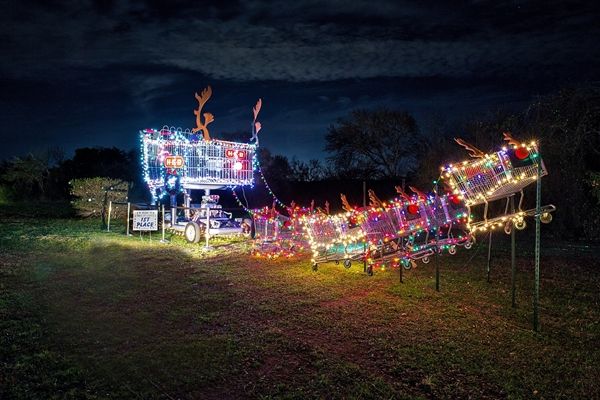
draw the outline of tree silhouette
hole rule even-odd
[[[349,118],[339,120],[337,124],[330,127],[326,137],[326,150],[332,154],[329,158],[332,162],[336,173],[339,177],[366,178],[389,178],[393,179],[405,176],[416,168],[418,164],[418,158],[424,149],[424,143],[415,120],[408,112],[379,109],[374,111],[362,110],[356,110],[352,112]]]

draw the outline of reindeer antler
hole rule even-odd
[[[470,157],[475,158],[482,158],[486,155],[483,152],[474,146],[463,140],[459,138],[455,138],[454,140],[461,146],[465,148],[469,153]]]
[[[254,120],[252,121],[256,121],[258,115],[261,109],[262,105],[262,100],[263,99],[259,98],[254,108],[253,109]]]
[[[521,142],[518,141],[513,137],[511,132],[503,132],[504,140],[510,145],[517,146],[517,147],[521,146]]]
[[[328,201],[325,201],[325,206],[324,204],[326,214],[328,214],[329,216],[330,210],[330,205]]]
[[[402,198],[405,200],[409,201],[411,200],[409,195],[403,190],[401,186],[395,186],[395,189],[396,191],[400,196]]]
[[[200,95],[195,92],[195,97],[199,104],[198,110],[194,110],[194,115],[196,115],[196,123],[197,127],[192,129],[194,133],[201,130],[203,133],[204,140],[210,140],[210,135],[208,130],[207,125],[214,121],[214,116],[210,113],[206,113],[202,114],[201,112],[204,106],[211,96],[213,91],[209,85],[207,88],[203,89]],[[201,115],[205,116],[204,117],[204,124],[201,120]]]
[[[259,98],[256,104],[253,108],[253,116],[252,131],[252,135],[250,139],[250,141],[255,140],[257,145],[258,145],[258,133],[261,129],[262,125],[261,124],[257,119],[257,118],[262,106],[262,99]]]
[[[370,202],[370,206],[373,207],[381,207],[382,203],[382,202],[371,188],[368,190],[368,194]]]
[[[340,196],[342,203],[342,207],[345,211],[349,212],[353,212],[354,210],[352,206],[349,203],[345,194],[341,193]]]
[[[409,186],[410,190],[418,196],[418,198],[425,199],[423,200],[427,199],[427,195],[423,192],[411,186]]]

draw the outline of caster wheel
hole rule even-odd
[[[448,253],[451,255],[455,255],[457,251],[455,246],[451,246],[448,250]]]
[[[524,230],[526,228],[527,224],[525,221],[526,220],[522,220],[515,222],[515,228],[518,230]]]
[[[471,241],[469,241],[464,244],[464,248],[468,250],[472,248],[473,246],[473,242]]]
[[[343,264],[346,269],[349,269],[351,266],[351,261],[349,260],[344,260],[344,263]]]
[[[428,264],[430,262],[430,258],[427,256],[426,256],[421,259],[424,264]]]
[[[312,270],[315,271],[319,270],[318,269],[318,264],[316,263],[315,262],[312,266]]]
[[[553,219],[553,217],[551,213],[545,212],[546,213],[542,213],[540,217],[540,221],[545,224],[549,224]]]
[[[404,259],[401,262],[402,267],[406,270],[410,270],[412,268],[413,264],[412,265],[412,260]]]
[[[504,233],[508,235],[510,235],[512,231],[512,224],[511,222],[507,222],[504,227]]]
[[[336,259],[335,262],[336,266],[337,265],[339,264],[339,260]]]
[[[367,269],[367,275],[369,276],[373,276],[373,268],[372,266],[368,266]]]

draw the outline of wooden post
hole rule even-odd
[[[165,208],[163,203],[161,206],[162,224],[161,223],[162,232],[162,236],[161,243],[165,243],[166,242],[165,237]]]
[[[130,202],[128,202],[127,205],[127,218],[126,231],[126,235],[129,236],[130,236],[129,222],[130,222]]]

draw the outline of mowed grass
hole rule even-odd
[[[541,333],[531,331],[533,264],[530,241],[520,233],[517,284],[517,309],[510,308],[510,259],[505,246],[495,252],[490,283],[485,282],[486,243],[438,259],[441,272],[441,292],[435,292],[434,263],[404,273],[404,283],[399,282],[397,270],[381,271],[368,278],[357,264],[347,270],[333,263],[323,265],[314,273],[306,256],[287,261],[250,258],[248,241],[216,239],[212,252],[174,238],[171,244],[160,244],[157,237],[123,236],[121,227],[110,233],[100,231],[99,221],[25,219],[21,217],[4,217],[0,226],[0,398],[92,398],[172,399],[277,398],[600,398],[600,279],[598,275],[600,264],[593,248],[551,245],[543,251],[541,293]]]

